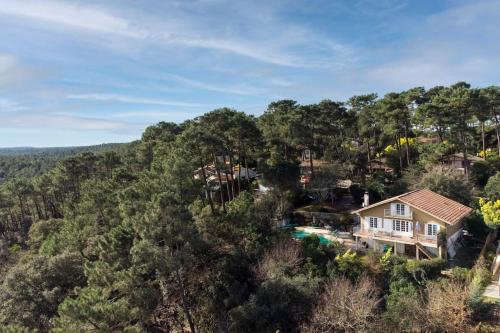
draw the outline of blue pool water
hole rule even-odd
[[[302,239],[312,234],[304,231],[298,230],[300,231],[295,231],[292,233],[292,237],[296,239]],[[331,244],[331,241],[323,236],[322,235],[316,234],[319,238],[321,244],[327,245]]]

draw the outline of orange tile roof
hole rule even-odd
[[[472,211],[471,208],[432,191],[428,189],[422,189],[416,191],[410,192],[399,197],[399,200],[434,216],[452,225],[458,222]]]
[[[447,223],[452,225],[457,223],[464,217],[471,213],[472,209],[464,205],[439,194],[427,189],[420,189],[387,199],[377,203],[355,211],[355,213],[377,206],[384,203],[390,202],[394,200],[398,200],[433,216]]]

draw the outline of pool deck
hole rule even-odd
[[[301,231],[312,234],[316,234],[320,235],[329,240],[333,241],[338,242],[354,250],[355,250],[356,246],[355,241],[352,239],[341,238],[339,237],[333,236],[329,230],[322,228],[306,226],[299,226],[294,228],[296,229],[294,230]]]

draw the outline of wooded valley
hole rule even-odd
[[[494,332],[497,328],[487,315],[489,309],[481,295],[491,278],[489,268],[495,248],[480,250],[487,236],[500,226],[500,87],[473,88],[463,81],[448,87],[416,88],[379,97],[375,94],[355,96],[344,102],[328,100],[305,106],[291,100],[274,101],[259,117],[229,108],[218,109],[179,124],[162,122],[146,128],[140,140],[124,145],[105,145],[95,148],[16,153],[0,152],[0,324],[2,332],[406,332]],[[443,259],[414,260],[388,252],[358,254],[337,243],[325,245],[314,235],[297,241],[283,225],[304,202],[328,206],[342,190],[359,208],[365,190],[374,202],[418,188],[427,188],[475,209],[466,222],[466,229],[481,245],[467,265],[447,266]],[[444,158],[456,154],[464,161],[462,170],[449,169]],[[347,210],[338,224],[355,222]],[[339,180],[352,182],[348,189],[338,189]]]

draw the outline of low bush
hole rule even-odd
[[[354,281],[358,279],[363,271],[362,263],[356,253],[352,252],[348,249],[344,254],[338,255],[335,258],[336,265],[336,269],[339,274],[349,278],[350,280]]]
[[[467,303],[467,288],[463,283],[446,279],[430,282],[427,286],[427,312],[426,319],[428,322],[428,330],[425,332],[444,332],[455,333],[472,332],[473,326],[472,317],[472,313]]]
[[[408,260],[405,266],[406,270],[411,274],[418,283],[425,283],[426,280],[434,279],[440,276],[441,272],[445,265],[445,260],[438,258],[433,259],[415,260]]]
[[[470,273],[470,271],[468,268],[460,267],[454,267],[452,270],[452,278],[457,281],[459,281],[464,283],[468,281]]]
[[[469,303],[471,307],[474,311],[479,311],[482,307],[482,295],[484,291],[487,286],[491,281],[491,275],[486,262],[483,258],[479,258],[472,270],[472,278],[470,283],[468,287],[469,291]]]
[[[412,283],[401,283],[401,281],[395,281],[390,284],[390,294],[386,298],[386,310],[383,316],[383,321],[385,325],[387,325],[390,332],[422,332],[426,329],[422,326],[426,323],[425,309],[425,305],[421,297],[419,290]]]

